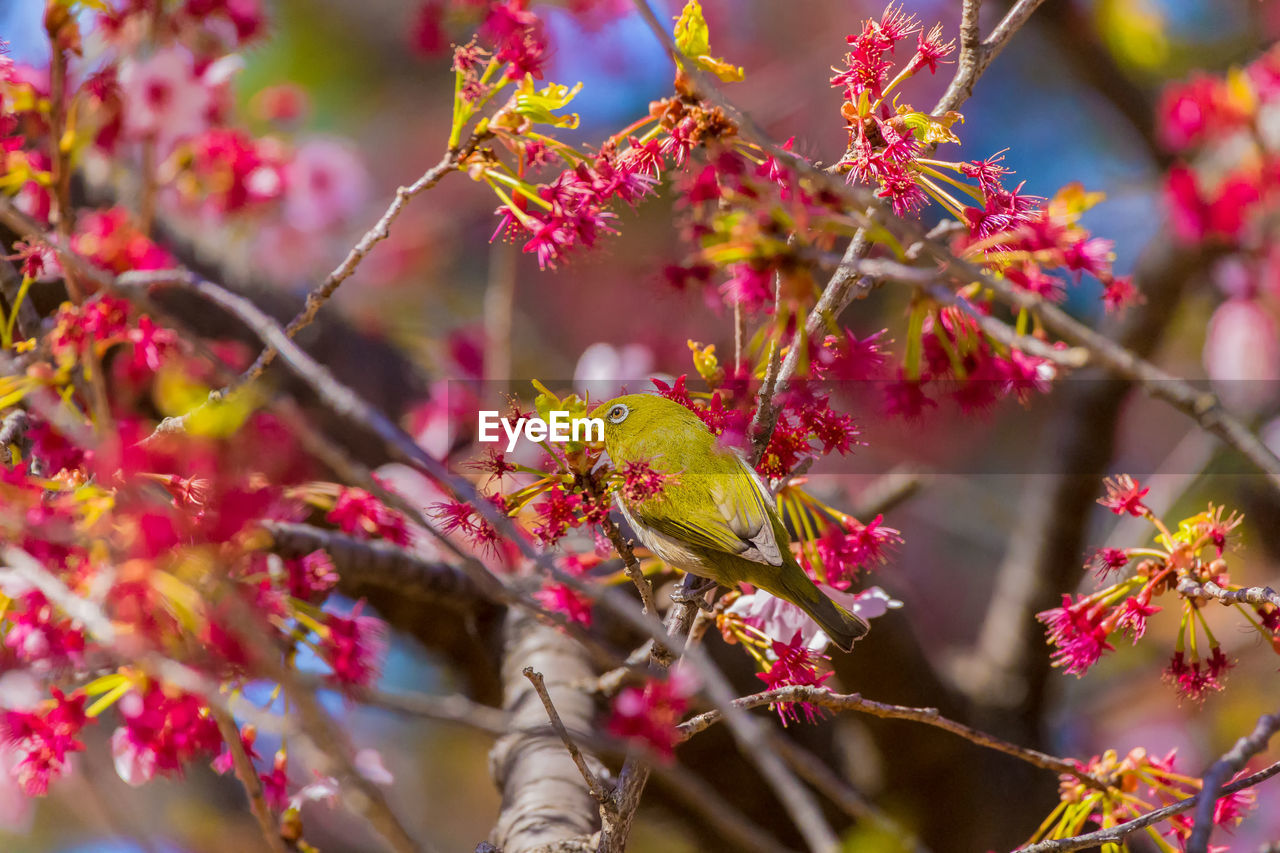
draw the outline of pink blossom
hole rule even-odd
[[[665,680],[651,679],[643,688],[631,687],[625,689],[615,698],[607,729],[616,737],[632,738],[645,743],[662,757],[670,758],[680,738],[676,728],[688,707],[688,699],[694,688],[692,681],[679,668]]]
[[[364,601],[358,601],[346,617],[330,613],[326,615],[327,636],[322,638],[321,654],[332,669],[331,681],[341,685],[368,687],[376,680],[381,671],[387,648],[387,625],[376,617],[361,615]]]
[[[1255,409],[1275,398],[1275,381],[1280,378],[1280,329],[1273,314],[1257,301],[1249,299],[1231,299],[1218,306],[1209,322],[1202,356],[1206,371],[1225,404],[1233,408]]]
[[[284,200],[284,215],[289,224],[303,231],[314,231],[340,224],[361,208],[368,196],[368,176],[361,158],[347,145],[335,139],[317,138],[301,144],[284,170],[286,189]]]
[[[570,621],[589,628],[592,623],[592,600],[567,585],[559,583],[550,583],[534,594],[534,598],[549,610],[562,614]]]
[[[194,71],[193,57],[184,47],[173,46],[160,49],[144,60],[127,59],[121,65],[119,79],[125,111],[124,126],[126,134],[135,139],[153,138],[167,146],[178,140],[198,134],[207,126],[208,112],[213,102],[209,89]]]
[[[771,649],[774,659],[767,670],[756,674],[770,690],[790,686],[820,686],[834,674],[825,666],[829,658],[808,648],[803,642],[801,631],[797,631],[787,642],[774,640]],[[810,723],[814,722],[824,713],[820,707],[808,702],[777,702],[775,707],[784,726],[790,721],[799,722],[801,712]]]
[[[797,606],[758,587],[754,592],[740,596],[727,611],[739,615],[744,621],[776,640],[794,637],[799,631],[804,647],[815,652],[823,652],[832,642],[814,620]],[[872,587],[857,593],[852,593],[824,585],[818,585],[824,594],[849,611],[865,619],[879,618],[890,610],[901,607],[902,603],[894,599],[880,587]]]
[[[1142,487],[1140,483],[1126,473],[1104,480],[1107,491],[1106,497],[1098,499],[1098,503],[1110,509],[1117,515],[1128,514],[1139,518],[1149,513],[1149,509],[1142,503],[1142,498],[1148,494],[1151,489]]]

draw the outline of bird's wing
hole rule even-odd
[[[687,479],[672,488],[695,488],[704,492],[696,502],[700,505],[708,499],[712,511],[696,522],[669,512],[670,502],[655,501],[630,508],[634,518],[667,536],[694,545],[735,555],[766,565],[781,566],[784,561],[775,533],[771,512],[773,499],[767,488],[746,462],[735,456],[736,464],[724,475],[708,475],[703,482],[692,483]]]

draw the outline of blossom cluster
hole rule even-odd
[[[1182,612],[1175,647],[1163,676],[1183,697],[1199,702],[1223,687],[1223,679],[1234,664],[1221,647],[1204,614],[1204,608],[1217,605],[1206,584],[1227,592],[1242,588],[1232,576],[1227,560],[1243,517],[1211,503],[1205,511],[1182,520],[1173,530],[1152,514],[1143,501],[1149,490],[1126,474],[1107,480],[1107,495],[1098,501],[1116,514],[1144,518],[1156,529],[1156,547],[1104,548],[1094,551],[1086,565],[1106,586],[1091,594],[1064,595],[1062,605],[1036,615],[1046,627],[1048,641],[1054,648],[1053,663],[1071,674],[1084,675],[1105,653],[1115,650],[1111,639],[1123,633],[1136,644],[1147,632],[1147,619],[1163,609],[1153,600],[1173,596]],[[1280,654],[1280,609],[1270,603],[1229,603],[1276,652]]]
[[[1165,178],[1165,197],[1175,234],[1180,242],[1216,258],[1211,275],[1224,299],[1215,309],[1208,325],[1203,355],[1205,369],[1226,403],[1234,408],[1257,409],[1274,402],[1280,352],[1280,320],[1276,308],[1277,257],[1269,248],[1276,236],[1277,190],[1280,186],[1280,147],[1272,130],[1280,108],[1280,48],[1273,47],[1248,64],[1215,76],[1201,72],[1165,88],[1157,118],[1159,139],[1176,159]]]
[[[233,228],[253,221],[265,237],[288,227],[315,237],[330,233],[363,203],[363,167],[342,142],[253,135],[240,126],[230,89],[240,58],[267,26],[258,0],[92,3],[51,0],[44,21],[52,53],[45,68],[17,64],[0,54],[0,192],[48,234],[65,234],[65,243],[32,239],[13,246],[20,286],[6,291],[0,327],[6,370],[1,380],[0,535],[6,568],[0,589],[0,669],[27,688],[6,691],[0,711],[0,767],[30,796],[42,796],[75,768],[70,756],[86,749],[81,730],[102,721],[114,730],[106,740],[118,775],[134,786],[208,760],[221,773],[233,766],[219,719],[230,719],[275,809],[307,789],[287,760],[287,741],[267,760],[254,751],[255,729],[236,719],[228,699],[253,681],[271,680],[306,649],[340,690],[370,685],[379,675],[386,647],[382,620],[336,598],[339,571],[323,548],[285,553],[267,529],[272,522],[311,522],[356,537],[412,545],[407,519],[367,492],[314,479],[321,470],[302,449],[289,420],[259,409],[252,393],[210,397],[247,359],[241,345],[193,339],[130,302],[112,284],[117,274],[178,266],[156,234],[159,216]],[[135,177],[139,192],[129,203],[77,210],[68,189],[70,174],[103,162]],[[281,123],[297,118],[298,93],[280,89],[264,119]],[[165,417],[182,418],[180,429],[156,429]],[[65,283],[67,301],[43,308]],[[39,325],[23,320],[34,309],[48,314]]]
[[[1100,784],[1090,785],[1074,775],[1063,774],[1060,778],[1059,803],[1027,843],[1071,837],[1082,833],[1086,827],[1101,829],[1114,827],[1200,793],[1203,787],[1202,779],[1175,770],[1176,750],[1161,758],[1138,746],[1122,756],[1112,749],[1085,762],[1072,761],[1076,768]],[[1171,815],[1148,830],[1160,850],[1185,849],[1196,823],[1190,811]],[[1212,817],[1214,825],[1228,829],[1237,826],[1256,805],[1256,793],[1246,789],[1220,798],[1215,803]],[[1232,779],[1248,774],[1243,770]],[[1228,849],[1224,847],[1211,847],[1214,851]]]
[[[206,225],[233,227],[249,220],[261,228],[254,249],[266,269],[286,279],[327,259],[310,248],[343,226],[364,204],[367,180],[364,166],[345,143],[326,137],[293,137],[287,126],[297,120],[305,97],[297,88],[277,87],[258,102],[275,132],[257,137],[239,125],[231,86],[244,62],[239,54],[261,38],[267,24],[259,1],[187,0],[155,11],[153,4],[128,1],[96,4],[85,16],[50,13],[45,22],[61,74],[0,58],[0,191],[17,192],[20,208],[43,224],[62,218],[72,223],[72,241],[83,253],[114,272],[171,265],[167,254],[147,250],[146,240],[158,214],[165,213]],[[129,172],[139,185],[143,203],[131,214],[120,208],[78,215],[72,210],[58,211],[55,194],[66,194],[61,176],[71,167],[108,162]],[[54,156],[48,136],[63,117],[71,117],[59,142],[62,154]],[[82,51],[85,27],[102,43],[102,50]],[[80,4],[55,0],[50,9],[72,9]],[[64,90],[52,91],[53,79],[63,79]],[[56,264],[45,273],[57,275]]]
[[[273,554],[264,522],[314,519],[354,536],[410,544],[406,520],[366,492],[308,480],[312,467],[278,419],[233,401],[190,416],[186,433],[162,434],[132,411],[143,400],[173,415],[191,399],[208,397],[208,368],[176,335],[115,297],[103,293],[79,305],[64,303],[47,333],[25,357],[25,372],[0,379],[4,399],[31,404],[0,475],[0,531],[10,560],[28,561],[36,574],[8,575],[0,592],[0,667],[56,679],[48,699],[2,712],[13,776],[27,793],[40,796],[68,769],[67,755],[85,748],[76,735],[86,725],[116,713],[121,721],[109,741],[116,767],[125,781],[138,785],[158,775],[180,774],[188,763],[215,758],[224,745],[208,697],[169,684],[146,663],[149,655],[164,655],[231,689],[259,676],[270,655],[255,629],[283,649],[309,647],[328,667],[337,687],[368,686],[378,675],[386,645],[381,620],[330,604],[339,576],[324,550],[283,558]],[[108,411],[97,410],[82,391],[88,355],[109,367]],[[82,597],[111,628],[93,628],[73,603]],[[262,773],[280,789],[286,768],[278,764]],[[114,431],[100,432],[94,419],[113,418]],[[67,401],[64,409],[49,405],[49,398]]]

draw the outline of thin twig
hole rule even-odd
[[[632,543],[625,538],[612,518],[606,513],[600,525],[603,531],[623,562],[624,570],[633,583],[640,595],[645,615],[657,620],[658,611],[651,582],[644,576],[633,550]],[[597,504],[603,505],[607,498],[592,475],[578,475],[579,484]]]
[[[398,188],[390,205],[371,229],[355,244],[342,261],[320,284],[308,294],[303,310],[288,323],[283,332],[291,339],[313,322],[321,308],[344,281],[350,277],[376,244],[389,236],[391,225],[399,216],[413,197],[435,186],[444,176],[457,169],[489,135],[487,131],[474,133],[460,148],[448,151],[437,164],[429,169],[413,183]],[[278,349],[268,345],[248,369],[219,393],[225,396],[241,386],[257,379],[277,357]]]
[[[1195,810],[1194,826],[1186,847],[1187,853],[1206,853],[1214,825],[1214,811],[1224,785],[1230,777],[1244,768],[1250,758],[1266,750],[1269,740],[1280,728],[1280,712],[1261,716],[1253,732],[1240,738],[1229,751],[1213,764],[1203,776],[1202,787]]]
[[[863,699],[860,694],[837,694],[825,689],[808,686],[789,686],[755,694],[734,700],[733,707],[747,709],[780,703],[802,702],[833,710],[852,710],[882,718],[909,720],[943,729],[981,746],[1005,753],[1039,767],[1076,778],[1093,789],[1105,790],[1107,785],[1072,763],[1040,751],[1019,746],[940,715],[937,709],[894,705]],[[693,717],[676,727],[685,739],[708,728],[721,720],[723,714],[718,710],[711,710]]]
[[[498,708],[478,703],[458,694],[443,696],[422,693],[390,692],[368,687],[350,686],[343,693],[359,704],[397,714],[464,726],[496,736],[501,736],[510,730],[510,715]],[[311,690],[332,689],[321,677],[299,673],[297,679],[300,685]]]
[[[252,813],[257,821],[268,848],[275,853],[289,853],[275,823],[269,806],[266,801],[261,780],[244,747],[239,730],[230,714],[219,708],[212,708],[211,712],[232,758],[234,772],[244,789]]]
[[[1064,839],[1050,839],[1019,848],[1015,853],[1063,853],[1096,848],[1103,844],[1120,842],[1131,834],[1175,815],[1188,811],[1196,805],[1201,795],[1197,794],[1119,825]],[[1254,786],[1280,773],[1280,762],[1276,762],[1260,771],[1223,787],[1219,793],[1219,798]]]
[[[1002,302],[1016,310],[1033,312],[1048,331],[1067,342],[1088,351],[1088,360],[1115,375],[1138,384],[1149,396],[1167,403],[1188,416],[1242,455],[1267,476],[1273,487],[1280,491],[1280,459],[1240,421],[1224,409],[1213,394],[1201,391],[1187,381],[1168,373],[1102,334],[1077,321],[1057,306],[1035,294],[1018,289],[1006,280],[991,275],[969,262],[956,258],[944,247],[926,239],[925,246],[927,257],[939,265],[939,270],[930,270],[881,259],[857,261],[848,265],[870,270],[881,280],[891,280],[930,288],[939,276],[964,284],[978,281]],[[903,222],[904,226],[917,230],[916,226]]]
[[[1183,577],[1177,584],[1176,591],[1183,596],[1203,601],[1215,600],[1225,605],[1246,604],[1258,607],[1270,604],[1280,609],[1280,595],[1271,586],[1244,588],[1232,590],[1224,589],[1214,582],[1209,580],[1200,585],[1189,578]]]
[[[545,709],[552,728],[561,739],[586,783],[591,796],[603,805],[610,802],[610,792],[600,781],[588,765],[577,743],[571,738],[562,721],[547,690],[542,673],[536,671],[531,667],[524,667],[522,673],[531,682]]]
[[[971,94],[978,79],[1014,35],[1027,21],[1044,0],[1018,0],[976,50],[971,49],[972,63],[965,65],[965,40],[976,35],[978,8],[978,2],[966,2],[963,10],[961,31],[962,45],[961,61],[956,74],[934,110],[935,114],[957,109]]]

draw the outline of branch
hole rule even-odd
[[[651,764],[632,751],[626,757],[619,775],[619,781],[613,796],[614,819],[603,828],[598,853],[621,853],[625,848],[629,835],[631,824],[650,774]],[[691,596],[700,581],[693,574],[686,574],[681,587],[687,595],[686,600],[673,602],[667,614],[664,629],[671,642],[666,644],[650,641],[640,648],[628,660],[648,658],[650,672],[662,673],[673,663],[680,641],[688,637],[698,608]]]
[[[1047,330],[1065,341],[1088,350],[1090,360],[1114,375],[1138,384],[1149,396],[1167,403],[1190,417],[1239,453],[1265,474],[1273,487],[1280,491],[1280,459],[1240,421],[1224,409],[1213,394],[1201,391],[1185,380],[1168,373],[1102,334],[1086,326],[1038,295],[1017,289],[1007,281],[991,275],[968,262],[952,256],[946,248],[927,240],[925,251],[940,267],[937,273],[887,260],[861,261],[857,265],[882,278],[920,286],[941,274],[959,283],[980,282],[1002,302],[1016,310],[1026,310],[1035,314]]]
[[[1089,787],[1104,791],[1109,786],[1072,763],[1036,750],[1019,746],[941,716],[935,708],[919,708],[887,704],[864,699],[858,694],[835,694],[826,689],[807,686],[789,686],[759,693],[737,699],[732,703],[735,708],[747,709],[787,702],[804,702],[832,710],[853,710],[881,718],[910,720],[943,729],[981,746],[1005,753],[1039,767],[1076,778]],[[721,720],[721,711],[712,710],[691,718],[677,727],[685,739],[703,731]]]
[[[555,733],[547,729],[545,710],[535,698],[535,686],[523,676],[525,666],[554,674],[555,705],[573,730],[589,731],[595,711],[590,696],[567,685],[591,675],[591,668],[581,646],[553,627],[540,624],[527,613],[514,609],[508,612],[503,641],[504,704],[513,729],[497,741],[490,755],[491,772],[502,793],[502,806],[489,840],[506,853],[524,853],[593,834],[599,825],[599,803],[592,796],[571,756]]]
[[[335,531],[300,523],[266,520],[259,525],[273,537],[273,550],[287,557],[300,557],[321,548],[329,555],[345,581],[385,588],[406,596],[467,612],[494,607],[495,603],[485,596],[469,576],[458,568],[448,563],[424,560],[407,549],[383,540],[363,540]]]
[[[1280,728],[1280,712],[1260,717],[1253,732],[1240,738],[1232,748],[1210,767],[1203,777],[1202,788],[1197,798],[1193,830],[1186,846],[1187,853],[1206,853],[1214,825],[1214,813],[1217,802],[1222,795],[1223,786],[1231,776],[1243,769],[1251,757],[1266,750],[1269,740]]]
[[[625,572],[632,581],[641,598],[644,614],[656,620],[658,611],[654,597],[652,584],[644,575],[634,554],[631,542],[625,539],[613,519],[606,512],[600,526],[623,562]],[[581,475],[577,476],[580,486],[599,504],[606,500],[595,478],[591,474]]]
[[[1176,591],[1183,596],[1202,601],[1215,600],[1224,605],[1247,604],[1258,607],[1268,604],[1280,608],[1280,594],[1269,586],[1226,590],[1211,580],[1199,585],[1190,578],[1183,577],[1177,584]]]
[[[934,115],[957,109],[968,99],[978,79],[1011,38],[1044,0],[1018,0],[985,41],[976,45],[979,36],[978,19],[980,0],[965,0],[962,10],[961,29],[961,52],[957,70],[946,92],[934,107]],[[868,295],[878,283],[874,276],[861,276],[851,266],[867,257],[872,247],[868,234],[868,224],[858,229],[845,251],[841,266],[834,273],[806,319],[804,341],[811,340],[828,321],[838,317],[853,300]],[[753,462],[758,462],[772,435],[778,414],[772,398],[795,373],[799,363],[799,343],[802,339],[797,335],[775,381],[762,387],[757,404],[757,410],[748,433],[753,438]],[[866,215],[870,220],[879,212],[879,204],[867,209]]]
[[[1065,853],[1094,848],[1109,843],[1118,843],[1134,832],[1155,824],[1169,817],[1188,811],[1198,803],[1201,794],[1197,794],[1114,827],[1107,828],[1071,838],[1047,840],[1017,849],[1016,853]],[[1219,793],[1220,798],[1254,786],[1280,773],[1280,762],[1276,762],[1260,771],[1223,787]]]
[[[389,236],[391,226],[414,196],[432,188],[446,175],[460,166],[489,134],[485,131],[473,133],[460,148],[449,150],[436,165],[430,168],[411,185],[398,187],[392,202],[374,226],[360,239],[343,260],[307,297],[303,310],[291,320],[283,331],[290,339],[312,323],[321,308],[343,282],[350,277],[376,244]],[[269,344],[246,371],[221,391],[221,395],[229,394],[237,388],[259,378],[280,352]]]
[[[943,96],[935,107],[935,114],[957,109],[971,94],[978,79],[1011,39],[1022,27],[1044,0],[1018,0],[1010,10],[981,44],[966,51],[966,36],[976,39],[977,29],[978,2],[966,0],[962,13],[961,30],[961,55],[957,72]],[[973,58],[966,64],[966,52]]]
[[[244,788],[251,812],[257,821],[268,848],[274,853],[287,853],[287,848],[274,823],[271,811],[266,801],[261,780],[244,748],[239,731],[231,715],[222,709],[212,708],[211,713],[232,757],[235,774]]]
[[[398,714],[465,726],[499,737],[511,730],[510,715],[499,709],[475,702],[459,694],[440,696],[422,693],[389,692],[367,687],[349,686],[344,688],[344,694],[360,704]],[[298,683],[309,689],[333,689],[320,677],[299,673]]]
[[[601,804],[605,804],[609,800],[610,792],[600,781],[589,767],[579,747],[569,734],[564,725],[547,690],[543,675],[530,666],[525,666],[522,673],[532,684],[543,705],[553,729],[561,739],[574,763],[587,785],[588,793]]]
[[[935,114],[951,109],[970,96],[977,79],[981,73],[980,65],[983,61],[984,47],[982,43],[979,18],[981,0],[963,0],[960,24],[960,51],[957,61],[957,69],[946,91],[935,109]]]

